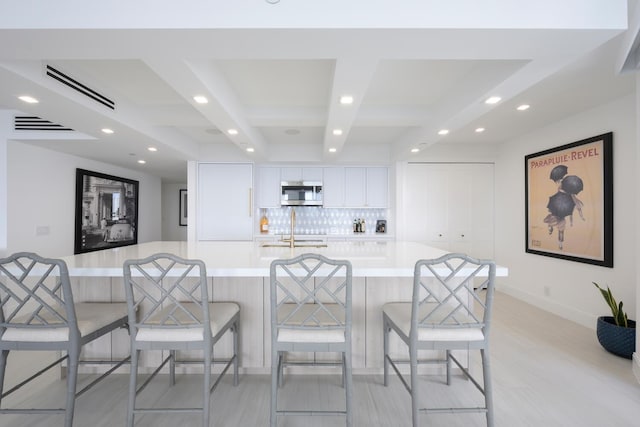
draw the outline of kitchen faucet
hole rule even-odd
[[[290,249],[295,247],[294,232],[296,217],[295,209],[292,206],[291,211],[291,217],[290,221],[291,225],[290,230],[290,235],[289,239],[280,239],[284,242],[289,242]]]

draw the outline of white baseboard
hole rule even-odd
[[[563,305],[546,297],[542,297],[525,292],[520,289],[504,285],[500,285],[496,289],[504,293],[526,302],[539,308],[586,327],[595,330],[597,322],[597,317]]]
[[[640,353],[638,352],[634,352],[632,359],[632,369],[637,381],[640,383]]]

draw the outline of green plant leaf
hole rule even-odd
[[[593,282],[593,283],[600,291],[607,304],[608,304],[615,318],[617,309],[617,304],[614,299],[610,290],[608,286],[606,290],[601,288],[597,283]]]
[[[627,316],[626,314],[623,310],[623,303],[621,300],[618,307],[617,317],[615,319],[616,324],[619,326],[627,327]]]
[[[611,310],[614,321],[616,325],[621,326],[628,327],[628,318],[627,314],[623,311],[623,305],[622,301],[618,304],[613,296],[611,291],[608,285],[606,290],[602,288],[596,283],[592,282],[600,291],[607,304],[608,304]]]

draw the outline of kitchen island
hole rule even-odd
[[[308,252],[319,253],[331,258],[348,259],[353,265],[352,307],[353,311],[353,367],[355,373],[380,373],[383,365],[382,348],[382,304],[391,301],[410,301],[412,292],[412,280],[415,262],[419,259],[439,257],[447,252],[420,243],[391,241],[381,242],[330,242],[322,248],[312,242],[299,242],[305,247],[264,247],[258,242],[151,242],[76,255],[63,258],[67,264],[74,286],[74,294],[77,300],[94,301],[125,301],[122,265],[125,260],[145,257],[158,252],[172,253],[186,258],[201,259],[206,264],[210,298],[215,301],[237,301],[241,308],[241,352],[240,363],[244,373],[269,373],[270,364],[269,267],[274,259],[291,257]],[[109,352],[114,358],[128,353],[128,337],[124,331],[120,331],[88,350],[102,356]],[[140,364],[150,366],[158,362],[162,356],[150,354]],[[497,267],[497,276],[505,276],[509,273],[505,267]],[[226,353],[231,346],[230,341],[222,343],[221,353]],[[403,348],[397,342],[391,341],[391,348]]]

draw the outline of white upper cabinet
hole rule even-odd
[[[344,205],[348,207],[362,207],[366,206],[366,168],[362,167],[345,167],[345,200]]]
[[[257,207],[262,208],[271,208],[280,207],[280,192],[281,172],[281,168],[277,167],[259,167],[257,171],[256,188],[256,199]]]
[[[388,168],[384,167],[333,167],[329,168],[324,168],[324,207],[367,207],[386,208],[388,205]]]
[[[388,206],[388,168],[384,167],[368,167],[366,170],[366,207],[385,208]]]
[[[323,206],[326,208],[339,208],[344,207],[345,195],[345,167],[329,167],[324,168],[323,191]]]
[[[253,168],[251,164],[231,164],[201,163],[198,166],[197,187],[197,240],[252,240],[253,236],[252,193],[253,181]]]
[[[319,167],[284,167],[280,169],[281,181],[312,181],[321,182],[323,179],[323,168]]]

